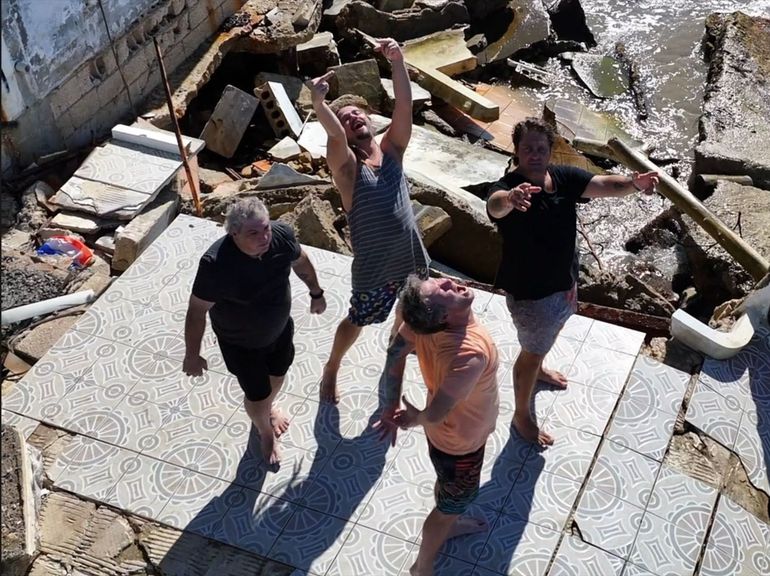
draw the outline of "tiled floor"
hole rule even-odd
[[[421,430],[400,433],[395,448],[380,442],[371,427],[378,408],[378,383],[389,326],[367,329],[344,361],[340,377],[342,400],[336,408],[317,402],[318,379],[338,321],[347,309],[349,258],[307,247],[328,296],[329,310],[322,316],[310,316],[306,288],[293,277],[297,357],[277,402],[293,417],[283,441],[284,461],[278,472],[268,472],[259,457],[237,383],[225,370],[213,333],[207,331],[202,349],[211,369],[198,379],[182,375],[184,311],[198,256],[223,230],[211,222],[180,216],[32,370],[3,395],[2,419],[20,426],[28,435],[39,420],[78,433],[48,472],[58,487],[296,566],[296,575],[406,574],[418,551],[421,524],[433,504],[433,473]],[[510,370],[519,348],[501,297],[480,292],[473,308],[498,342],[502,360],[500,369],[501,413],[487,447],[480,494],[469,513],[486,518],[491,530],[450,542],[442,549],[437,574],[488,576],[503,574],[541,576],[551,564],[550,574],[691,575],[698,552],[706,546],[702,575],[737,573],[735,566],[754,576],[766,572],[768,549],[752,544],[754,537],[768,541],[768,528],[722,496],[711,537],[704,545],[706,527],[718,498],[716,491],[666,467],[662,462],[689,376],[637,355],[643,335],[581,317],[570,319],[547,361],[570,375],[573,385],[566,391],[540,388],[533,406],[539,420],[558,440],[545,451],[523,444],[509,429],[514,404]],[[704,372],[724,382],[735,375],[735,393],[725,391],[704,375],[694,398],[713,403],[696,414],[712,419],[714,410],[734,406],[733,426],[721,427],[736,447],[753,446],[752,430],[760,438],[767,390],[720,364]],[[426,394],[413,356],[406,371],[405,395],[422,404]],[[764,364],[749,355],[737,360],[761,377]]]

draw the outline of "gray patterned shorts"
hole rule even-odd
[[[577,284],[571,290],[555,293],[539,300],[514,300],[513,295],[507,294],[506,303],[516,329],[519,342],[523,350],[542,356],[546,355],[553,345],[564,324],[577,309]]]

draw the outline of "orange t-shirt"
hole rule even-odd
[[[472,319],[465,328],[450,328],[435,334],[414,334],[415,347],[422,374],[428,390],[428,404],[439,389],[458,401],[442,422],[423,426],[431,443],[440,450],[448,454],[461,455],[476,451],[484,445],[488,436],[495,428],[499,405],[497,380],[498,358],[496,346],[485,328]],[[482,361],[483,369],[480,376],[470,380],[466,374],[467,361],[475,357]]]

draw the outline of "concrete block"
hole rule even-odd
[[[263,106],[265,114],[275,133],[278,137],[288,136],[299,137],[302,129],[302,120],[291,102],[283,85],[275,82],[267,82],[258,88],[258,96]]]
[[[43,323],[35,328],[16,345],[16,353],[26,359],[36,362],[42,358],[47,352],[74,324],[78,320],[78,316],[66,316]]]
[[[426,248],[430,247],[433,243],[446,233],[452,226],[452,221],[450,216],[442,208],[435,206],[424,206],[418,202],[413,200],[412,206],[418,228],[422,237],[423,243]]]
[[[108,275],[100,273],[93,273],[77,288],[81,291],[92,290],[97,298],[109,287],[112,282],[113,278]]]
[[[191,29],[196,29],[201,24],[205,22],[211,33],[215,31],[219,24],[215,24],[217,17],[217,12],[219,7],[214,5],[210,2],[195,1],[189,8],[189,21]]]
[[[99,237],[95,242],[95,247],[103,251],[108,254],[114,254],[115,244],[114,234],[107,234]],[[122,231],[122,227],[119,227],[116,231],[116,233]]]
[[[285,162],[293,159],[299,156],[301,152],[301,149],[295,140],[288,136],[286,136],[268,151],[268,154],[273,158],[280,162]]]
[[[441,72],[433,69],[410,65],[419,72],[417,83],[434,95],[453,105],[473,118],[487,122],[492,122],[499,118],[499,106]]]
[[[115,238],[115,249],[112,265],[115,270],[122,271],[126,270],[138,257],[168,226],[176,216],[180,197],[167,186],[158,196],[155,200],[148,205],[146,209],[132,220]]]
[[[208,20],[204,20],[188,32],[183,39],[183,43],[193,52],[208,41],[209,38],[213,36],[216,30]]]
[[[227,85],[224,90],[210,118],[206,124],[200,136],[210,150],[226,158],[230,158],[234,155],[243,135],[249,124],[259,103],[256,98],[241,90],[231,85]]]
[[[336,43],[331,32],[316,33],[308,42],[296,46],[298,66],[305,73],[312,76],[318,76],[323,74],[328,67],[340,65],[340,58]]]
[[[329,182],[326,180],[302,174],[285,164],[276,163],[272,165],[270,169],[259,181],[256,187],[259,190],[265,189],[280,188],[303,185],[324,184]]]
[[[413,107],[418,109],[431,100],[431,94],[416,83],[410,82],[411,87]],[[382,78],[381,82],[388,101],[392,107],[395,103],[395,93],[392,80],[387,78]]]
[[[125,93],[125,89],[122,78],[119,72],[116,72],[104,79],[96,88],[96,95],[100,108],[108,105],[122,93]]]
[[[94,111],[100,108],[95,88],[86,94],[70,108],[65,113],[76,130],[87,125],[93,117]]]
[[[330,84],[330,97],[335,98],[344,94],[353,94],[363,97],[372,109],[381,110],[381,100],[384,95],[384,91],[380,81],[380,75],[376,60],[370,59],[365,61],[354,62],[330,68],[335,72]]]
[[[102,227],[98,219],[79,214],[64,212],[60,212],[51,220],[51,224],[56,227],[72,231],[83,234],[93,234],[99,231]]]
[[[121,67],[124,76],[129,86],[141,76],[148,72],[149,66],[145,49],[140,48],[133,52],[127,60]]]
[[[406,42],[402,48],[405,60],[410,64],[416,65],[422,68],[432,68],[451,76],[472,70],[477,66],[477,59],[466,46],[463,29],[444,31]]]

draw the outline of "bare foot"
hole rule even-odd
[[[339,403],[340,398],[337,389],[337,372],[332,370],[325,366],[323,372],[323,374],[320,386],[320,400],[323,402],[327,402],[335,404]]]
[[[485,519],[481,518],[465,517],[459,517],[453,525],[446,539],[487,531],[489,528],[488,524]]]
[[[549,369],[541,367],[537,378],[538,380],[561,389],[566,389],[568,382],[567,377],[559,371]]]
[[[411,576],[433,576],[433,570],[431,569],[428,571],[423,570],[419,570],[416,563],[410,567],[409,572]]]
[[[530,416],[523,417],[519,417],[515,414],[512,421],[512,425],[518,434],[526,441],[536,443],[542,446],[551,446],[554,442],[553,437],[541,430],[539,428],[532,420]]]
[[[280,462],[281,453],[280,452],[279,443],[272,434],[265,434],[265,436],[260,438],[260,445],[264,461],[270,467],[277,466]]]
[[[271,410],[270,421],[275,437],[279,438],[288,428],[291,420],[284,414],[280,408],[275,407]]]

